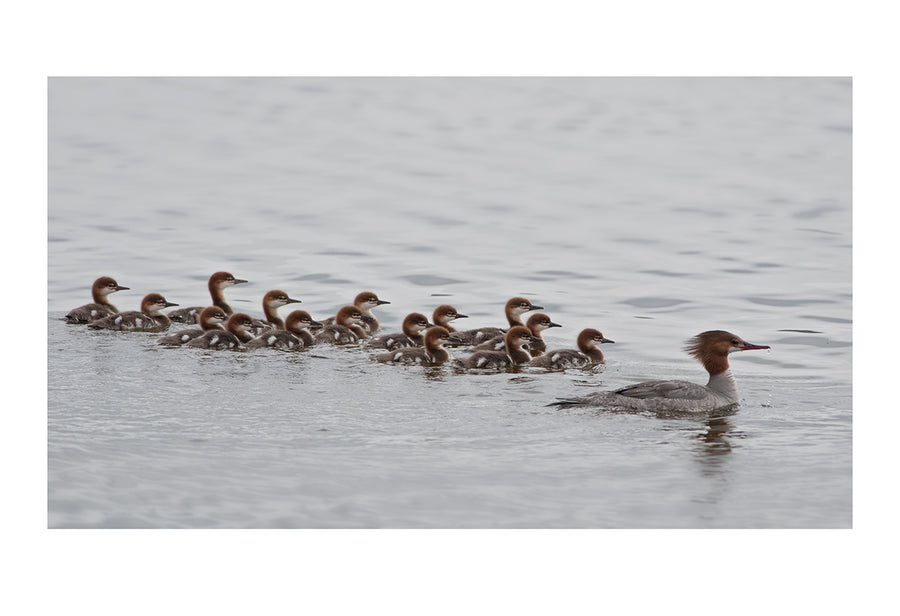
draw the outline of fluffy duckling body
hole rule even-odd
[[[169,302],[159,293],[150,293],[142,299],[140,311],[128,311],[103,317],[90,323],[88,327],[94,329],[103,329],[121,331],[161,332],[166,330],[171,322],[167,316],[160,311],[168,307],[175,306],[179,304]]]
[[[433,326],[427,329],[424,334],[424,347],[409,346],[400,348],[390,352],[378,354],[372,357],[373,360],[383,363],[392,363],[438,365],[445,363],[451,358],[444,345],[451,341],[453,336],[445,327]]]
[[[424,346],[424,337],[423,332],[432,325],[425,316],[419,313],[411,313],[404,318],[401,328],[403,332],[385,335],[369,339],[366,343],[366,348],[393,350],[404,347],[419,347]]]
[[[83,324],[90,323],[104,317],[118,313],[118,309],[109,302],[108,295],[121,290],[126,290],[130,288],[119,285],[112,277],[102,276],[94,281],[91,288],[93,302],[73,309],[64,317],[67,322]]]
[[[556,370],[563,370],[571,368],[588,368],[604,363],[604,356],[599,347],[600,344],[615,342],[612,340],[605,338],[601,332],[595,329],[588,328],[581,331],[578,336],[576,342],[578,349],[562,349],[552,350],[543,355],[533,358],[527,365]]]
[[[313,320],[307,311],[295,310],[285,318],[285,330],[268,330],[245,344],[248,349],[267,348],[282,350],[298,350],[314,344],[314,339],[308,330],[311,327],[322,325]]]
[[[161,338],[157,342],[157,344],[167,346],[180,346],[197,337],[201,336],[206,332],[212,330],[224,330],[221,324],[225,322],[228,318],[223,309],[217,306],[211,306],[203,309],[200,314],[199,319],[200,328],[189,329],[177,331]]]
[[[238,350],[243,349],[243,343],[251,341],[254,337],[250,334],[254,321],[249,315],[242,313],[233,313],[225,323],[225,330],[210,330],[184,344],[185,347],[212,350]]]
[[[509,329],[505,335],[505,347],[503,351],[485,350],[476,352],[461,360],[457,360],[459,366],[466,369],[485,369],[498,370],[527,363],[532,358],[528,351],[530,344],[534,342],[535,338],[525,326],[514,326]]]
[[[330,325],[326,325],[314,336],[316,343],[325,343],[341,345],[346,344],[352,344],[358,342],[366,337],[366,333],[360,325],[368,318],[354,305],[348,305],[339,309]]]

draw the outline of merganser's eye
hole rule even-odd
[[[731,342],[732,345],[736,346],[740,346],[740,342],[736,339],[732,339]]]

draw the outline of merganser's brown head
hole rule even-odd
[[[225,324],[225,328],[232,333],[239,336],[243,334],[247,334],[254,326],[254,320],[249,315],[242,313],[233,313],[227,320]]]
[[[522,314],[529,311],[536,310],[541,310],[545,307],[532,304],[528,299],[521,297],[514,297],[507,301],[506,305],[506,309],[516,314]]]
[[[150,315],[155,315],[165,308],[173,306],[178,306],[178,304],[169,302],[160,294],[155,293],[150,293],[143,298],[141,302],[141,312]]]
[[[545,313],[535,313],[528,318],[526,325],[533,335],[540,337],[539,332],[552,327],[561,327],[561,325],[553,322],[551,320]]]
[[[106,303],[105,297],[110,294],[122,290],[129,290],[129,288],[119,285],[113,278],[106,276],[102,276],[94,281],[92,285],[92,296],[95,303]]]
[[[379,299],[377,295],[372,292],[365,291],[358,294],[354,300],[354,305],[356,306],[365,313],[373,308],[383,304],[390,304],[391,302]]]
[[[701,333],[687,341],[684,348],[686,352],[702,363],[709,373],[713,375],[723,372],[729,368],[727,356],[731,353],[737,351],[769,349],[769,346],[752,344],[729,332],[721,330],[712,330]]]
[[[365,316],[356,305],[347,305],[338,310],[335,317],[335,323],[347,327],[351,325],[358,325],[363,321]],[[373,317],[367,317],[370,319]]]
[[[236,278],[229,272],[220,271],[212,274],[209,279],[208,284],[210,291],[221,290],[229,286],[240,284],[249,282],[246,280]]]
[[[263,302],[264,307],[269,307],[271,310],[291,303],[301,303],[301,300],[290,298],[284,291],[278,290],[271,290],[264,295]]]
[[[456,309],[453,306],[445,304],[446,305],[441,305],[436,308],[433,313],[433,320],[436,325],[444,326],[453,320],[460,318],[468,318],[468,315],[458,313]]]
[[[432,326],[424,315],[417,313],[411,313],[405,317],[402,324],[402,332],[408,336],[416,336],[421,332]]]
[[[613,343],[615,341],[605,338],[601,332],[595,329],[587,328],[580,332],[577,338],[577,345],[579,349],[584,352],[588,351],[592,349],[598,348],[600,344],[609,343]]]
[[[220,324],[225,322],[228,318],[228,316],[224,311],[224,310],[216,306],[211,306],[203,309],[198,317],[198,321],[202,330],[217,329],[221,329]]]
[[[539,342],[540,339],[532,335],[529,329],[524,326],[513,326],[505,333],[505,343],[508,350],[515,350],[519,349],[528,350],[531,342]]]
[[[317,329],[322,327],[323,323],[313,320],[308,312],[301,310],[294,310],[285,318],[285,329],[292,332],[297,332],[306,329]]]

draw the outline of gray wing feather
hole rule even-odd
[[[709,396],[709,390],[701,385],[686,381],[672,381],[654,380],[624,387],[614,391],[614,393],[627,397],[643,399],[655,398],[699,400]]]

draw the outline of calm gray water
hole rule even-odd
[[[55,79],[49,83],[49,526],[54,527],[413,527],[417,528],[496,527],[850,527],[851,513],[851,82],[846,79]],[[259,315],[262,294],[283,288],[317,318],[327,316],[363,289],[393,302],[377,310],[384,329],[396,331],[404,315],[450,302],[469,316],[463,328],[503,324],[502,305],[512,295],[526,295],[563,327],[544,334],[550,347],[571,347],[579,330],[595,326],[611,339],[605,370],[484,374],[373,364],[360,348],[316,348],[301,352],[216,353],[156,347],[157,335],[97,332],[58,321],[67,310],[90,301],[89,284],[104,273],[132,289],[112,296],[119,309],[136,309],[142,295],[155,290],[181,305],[205,305],[208,274],[223,269],[252,282],[227,291],[232,307]],[[671,417],[546,407],[553,399],[658,377],[705,381],[705,371],[680,350],[684,339],[707,329],[726,329],[773,349],[732,358],[743,404],[727,416]]]

